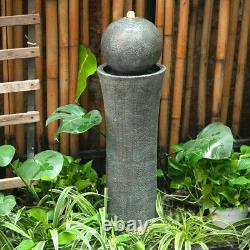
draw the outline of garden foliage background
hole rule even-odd
[[[42,24],[37,26],[37,42],[41,49],[41,57],[36,59],[36,73],[41,82],[42,89],[36,94],[36,109],[40,111],[41,121],[36,127],[36,137],[37,151],[48,148],[59,150],[65,154],[78,155],[82,150],[101,149],[105,148],[105,139],[96,129],[82,136],[73,136],[63,135],[59,143],[54,140],[54,136],[57,126],[56,122],[46,128],[44,123],[48,115],[57,107],[74,101],[75,90],[78,68],[78,47],[80,43],[91,48],[97,58],[99,64],[103,63],[100,52],[100,42],[102,33],[110,22],[124,16],[128,10],[135,10],[137,16],[145,17],[154,22],[163,35],[164,48],[161,60],[167,67],[167,72],[164,80],[161,104],[159,130],[159,145],[162,151],[169,151],[169,145],[192,137],[202,128],[211,121],[222,121],[232,128],[236,138],[250,138],[249,126],[250,116],[249,112],[250,108],[249,95],[250,74],[248,70],[250,63],[248,44],[250,5],[250,0],[133,0],[35,0],[36,12],[40,13]],[[27,27],[18,27],[1,28],[1,49],[27,46]],[[83,96],[81,102],[84,107],[89,110],[94,108],[103,111],[103,102],[98,77],[95,75],[89,79],[88,87]],[[8,143],[15,145],[20,156],[24,155],[25,141],[25,126],[19,125],[6,129],[0,128],[1,144]],[[25,60],[14,60],[0,64],[0,82],[26,79]],[[21,112],[25,109],[26,101],[25,95],[18,93],[0,97],[0,114]],[[18,0],[1,0],[1,16],[27,13],[27,2]],[[105,127],[104,121],[100,128],[104,133]]]

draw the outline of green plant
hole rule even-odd
[[[8,166],[11,162],[15,154],[15,148],[13,146],[9,145],[4,145],[0,146],[0,167],[4,167]]]
[[[15,197],[13,195],[9,195],[5,196],[4,194],[0,193],[0,216],[4,216],[9,214],[14,207],[15,207],[16,203]]]
[[[97,68],[97,63],[96,58],[89,48],[85,48],[82,43],[81,45],[80,43],[79,50],[79,57],[78,76],[77,85],[76,100],[78,101],[79,98],[84,91],[87,85],[87,78],[95,73]]]
[[[101,113],[97,110],[93,110],[88,112],[79,105],[77,104],[69,104],[64,106],[58,107],[46,121],[46,127],[52,122],[56,120],[61,120],[60,125],[55,135],[55,140],[58,140],[59,135],[62,133],[78,134],[83,133],[87,131],[93,127],[100,124],[102,120]],[[84,91],[86,87],[87,83],[87,78],[95,73],[97,68],[97,64],[96,59],[93,53],[87,48],[80,44],[79,49],[79,58],[78,75],[76,97],[76,103]]]
[[[45,180],[50,181],[57,177],[60,172],[61,172],[64,160],[62,155],[55,151],[49,150],[38,153],[34,157],[23,162],[21,162],[18,160],[12,163],[11,163],[15,154],[15,148],[10,145],[4,145],[0,147],[0,166],[3,167],[11,166],[16,175],[20,177],[28,189],[32,194],[34,198],[38,201],[40,200],[34,187],[34,181],[41,180]],[[10,201],[11,205],[5,207],[11,208],[13,203],[13,197],[9,196],[5,197],[1,196],[2,201]]]
[[[99,178],[97,172],[92,166],[92,161],[82,164],[80,159],[75,159],[70,156],[64,156],[64,163],[62,169],[60,173],[56,178],[51,181],[41,180],[37,188],[40,192],[47,193],[51,189],[70,186],[75,186],[79,192],[89,192],[91,191],[96,192],[96,191],[104,188],[105,182],[105,177]]]
[[[247,227],[243,229],[242,233],[241,238],[240,250],[243,250],[247,248],[247,246],[250,250],[250,225],[248,226]]]
[[[225,230],[218,228],[210,223],[209,219],[205,218],[201,215],[195,215],[189,211],[177,208],[175,211],[164,211],[162,205],[162,200],[160,196],[158,196],[157,203],[157,212],[159,217],[149,221],[149,225],[145,234],[144,239],[145,245],[150,249],[161,249],[159,250],[168,249],[181,250],[183,249],[188,250],[195,246],[200,246],[204,250],[209,250],[208,245],[215,243],[217,244],[222,243],[238,241],[239,235],[233,227]]]
[[[215,123],[209,125],[196,136],[198,137],[183,144],[173,146],[176,153],[175,158],[168,156],[169,177],[171,181],[171,188],[179,190],[183,190],[188,194],[192,201],[202,205],[203,209],[210,208],[214,206],[218,208],[239,207],[243,205],[249,201],[250,183],[250,147],[242,145],[240,153],[233,153],[233,144],[234,140],[231,132],[229,128],[219,123]]]
[[[95,110],[89,111],[91,112],[86,112],[82,107],[76,104],[67,104],[69,105],[62,106],[56,109],[56,111],[52,113],[52,115],[48,118],[46,122],[46,126],[50,123],[56,120],[61,120],[61,123],[59,127],[55,136],[55,139],[58,140],[58,138],[59,134],[63,133],[78,134],[83,133],[87,131],[91,128],[101,123],[102,119],[99,111]]]
[[[4,236],[6,242],[17,249],[43,249],[101,249],[132,249],[143,250],[143,243],[139,241],[139,236],[123,232],[118,235],[114,233],[113,228],[109,233],[103,229],[102,224],[108,217],[106,207],[98,209],[88,201],[89,197],[96,196],[103,200],[101,195],[91,192],[80,194],[72,187],[68,187],[62,190],[51,190],[52,193],[60,194],[58,198],[55,202],[49,195],[40,202],[37,207],[27,208],[23,208],[17,211],[17,213],[6,216],[4,221],[0,222],[0,229]]]

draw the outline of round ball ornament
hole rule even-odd
[[[124,75],[135,74],[142,74],[156,64],[161,54],[162,46],[162,37],[155,25],[149,21],[143,18],[135,17],[135,13],[133,11],[129,11],[126,17],[120,19],[111,23],[107,28],[102,37],[101,45],[102,55],[111,69],[116,72]]]

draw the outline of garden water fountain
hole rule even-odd
[[[164,65],[157,64],[162,48],[162,38],[156,27],[149,21],[145,19],[136,17],[133,11],[129,11],[127,16],[110,24],[103,35],[101,45],[102,53],[107,63],[99,66],[98,71],[103,95],[106,121],[106,167],[109,204],[108,209],[111,216],[118,216],[125,220],[145,221],[156,216],[155,205],[157,193],[157,179],[156,175],[157,165],[157,151],[158,117],[162,83],[164,75],[166,69]]]

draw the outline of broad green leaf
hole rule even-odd
[[[206,199],[202,199],[202,209],[203,211],[207,209],[211,208],[215,205],[214,204],[209,198],[204,198]]]
[[[250,146],[244,145],[243,144],[240,148],[241,153],[244,154],[250,154]]]
[[[35,250],[43,250],[45,246],[46,242],[47,241],[41,241],[32,249]]]
[[[8,215],[15,206],[16,205],[16,201],[14,196],[12,195],[3,196],[5,195],[1,193],[0,193],[0,216],[4,216]]]
[[[203,158],[219,160],[220,159],[228,159],[232,152],[234,139],[231,132],[230,128],[220,123],[212,123],[205,128],[198,134],[196,139],[188,141],[188,142],[182,145],[184,149],[185,156],[191,159],[194,163]]]
[[[56,120],[60,119],[64,119],[71,115],[72,114],[78,115],[79,114],[85,114],[86,112],[87,111],[80,106],[75,104],[66,104],[68,105],[61,106],[57,108],[47,120],[46,122],[46,126],[48,126],[48,124]]]
[[[83,165],[81,171],[85,176],[85,178],[90,180],[93,181],[97,181],[98,177],[97,173],[93,167],[92,166],[93,161],[92,160],[88,162]]]
[[[226,198],[226,199],[230,204],[235,205],[235,204],[237,201],[237,199],[235,199],[235,190],[228,187],[225,187],[223,191],[219,192],[218,193],[222,195],[222,196]]]
[[[245,170],[250,169],[250,158],[240,158],[238,161],[238,166],[237,164],[238,170]]]
[[[76,239],[76,235],[75,235],[71,233],[66,231],[67,232],[63,232],[59,233],[59,245],[64,245],[68,244]]]
[[[181,189],[185,187],[183,181],[185,180],[181,179],[179,180],[172,180],[170,186],[170,188],[175,189]]]
[[[217,196],[211,195],[211,201],[212,199],[215,203],[217,207],[220,207],[221,205],[220,201],[221,203],[221,201],[219,196]]]
[[[131,236],[128,234],[123,234],[119,235],[115,237],[115,241],[116,243],[120,243],[127,242],[131,240]]]
[[[95,73],[97,68],[97,63],[96,58],[89,48],[85,48],[82,44],[80,44],[79,49],[79,62],[77,86],[76,99],[77,102],[79,98],[84,91],[87,85],[87,78]]]
[[[85,189],[93,184],[94,183],[87,179],[85,180],[78,180],[75,184],[75,185],[78,190],[78,191],[82,191],[85,190]]]
[[[59,153],[55,151],[49,150],[41,152],[36,155],[35,155],[33,159],[29,159],[22,163],[20,167],[19,167],[15,170],[17,174],[21,177],[26,180],[36,180],[43,179],[43,178],[47,180],[49,179],[53,179],[58,176],[62,169],[64,160],[62,155]]]
[[[157,169],[157,177],[164,177],[164,173],[162,169]]]
[[[179,152],[184,150],[183,149],[182,144],[175,144],[173,145],[172,146],[172,150],[173,148],[175,152]]]
[[[145,250],[145,244],[141,241],[137,241],[139,242],[136,242],[134,246],[134,250]]]
[[[8,166],[11,162],[15,154],[15,148],[13,146],[9,145],[2,145],[4,146],[0,146],[0,167],[4,167]]]
[[[76,104],[71,104],[57,108],[55,112],[47,119],[46,124],[47,125],[51,122],[58,119],[61,119],[61,123],[59,127],[55,136],[55,139],[58,140],[58,138],[59,134],[63,133],[78,134],[83,133],[87,131],[91,128],[101,123],[102,119],[102,118],[99,111],[95,110],[93,110],[87,113],[86,112],[83,108]]]
[[[32,249],[35,245],[35,243],[31,240],[24,240],[17,246],[16,250],[28,250]]]
[[[250,185],[250,179],[249,179],[244,176],[239,176],[241,177],[231,179],[229,180],[230,184],[235,185],[241,186]]]
[[[27,212],[34,218],[38,221],[43,222],[41,223],[47,224],[48,222],[48,214],[46,210],[41,208],[37,208],[36,207],[29,209]]]
[[[187,168],[186,165],[180,163],[176,161],[176,160],[169,157],[168,159],[169,175],[172,176],[178,176],[182,175],[181,176],[185,173]]]

